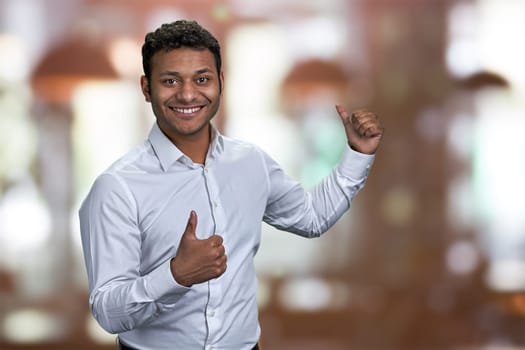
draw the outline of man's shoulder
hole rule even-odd
[[[90,189],[91,197],[95,194],[97,198],[106,198],[109,193],[114,193],[122,191],[129,191],[129,187],[128,182],[133,174],[144,173],[144,167],[148,162],[153,163],[150,159],[152,156],[147,153],[151,152],[147,142],[144,142],[143,144],[133,147],[107,167],[96,176]]]
[[[224,136],[222,136],[225,148],[228,151],[242,151],[240,150],[249,151],[253,151],[258,152],[260,151],[260,147],[253,143],[242,139],[226,136],[222,135]]]
[[[124,174],[130,172],[144,171],[144,169],[150,168],[153,166],[158,168],[158,160],[155,155],[150,143],[146,141],[132,148],[118,158],[101,173],[104,174]]]

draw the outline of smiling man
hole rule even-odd
[[[348,114],[342,106],[336,106],[348,139],[348,145],[340,162],[318,186],[309,192],[287,176],[276,162],[257,146],[222,136],[210,122],[218,111],[224,81],[219,42],[195,21],[177,21],[162,26],[146,36],[142,50],[144,74],[141,78],[141,87],[146,101],[151,104],[156,120],[147,140],[117,161],[97,178],[80,210],[81,235],[90,291],[89,303],[94,316],[103,328],[118,335],[120,349],[162,350],[200,350],[204,349],[241,350],[259,349],[260,331],[256,301],[257,282],[253,260],[260,243],[261,225],[263,221],[280,229],[306,237],[317,237],[326,231],[349,209],[351,201],[363,186],[383,134],[383,129],[376,115],[364,110]]]

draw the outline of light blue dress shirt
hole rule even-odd
[[[339,164],[327,178],[310,192],[305,191],[298,183],[287,176],[276,162],[256,146],[223,136],[214,129],[205,165],[192,163],[154,124],[147,141],[118,160],[96,179],[79,212],[82,242],[90,292],[89,302],[93,315],[104,329],[119,336],[124,343],[142,350],[200,350],[204,349],[237,350],[251,349],[260,337],[256,296],[257,281],[254,265],[254,257],[259,247],[262,221],[281,229],[307,237],[317,237],[331,227],[350,206],[351,201],[364,184],[374,156],[358,153],[347,147]],[[220,277],[188,288],[178,284],[171,275],[170,261],[175,255],[192,209],[198,214],[197,237],[202,239],[214,234],[222,235],[227,259],[227,271]]]

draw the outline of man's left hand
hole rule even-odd
[[[378,148],[384,132],[384,129],[377,115],[369,111],[362,109],[355,111],[349,116],[344,107],[340,105],[336,105],[337,111],[343,123],[349,144],[351,148],[358,152],[368,154],[374,154]]]

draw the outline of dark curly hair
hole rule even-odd
[[[218,40],[207,30],[195,21],[185,20],[179,20],[171,23],[167,23],[162,25],[154,31],[146,34],[144,43],[142,47],[142,63],[145,76],[150,82],[151,74],[151,59],[155,53],[162,50],[167,51],[174,49],[181,48],[207,49],[211,51],[214,57],[218,74],[221,72],[221,61],[220,46]]]

